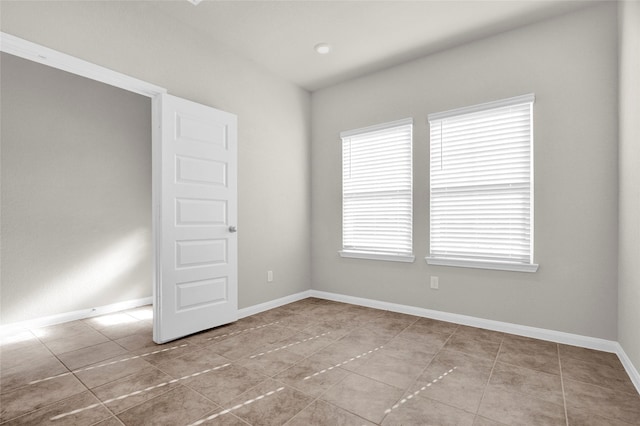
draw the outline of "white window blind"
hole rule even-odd
[[[533,180],[532,153],[533,135],[532,116],[533,94],[500,101],[429,115],[430,131],[430,254],[426,262],[434,264],[534,272],[537,268],[533,263]]]
[[[394,122],[341,133],[342,142],[343,178],[343,245],[342,256],[405,261],[413,261],[412,248],[412,118]]]

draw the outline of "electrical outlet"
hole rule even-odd
[[[430,279],[430,285],[431,289],[439,289],[439,278],[436,276],[431,276]]]
[[[269,270],[268,272],[267,270],[267,282],[273,282],[273,271]]]

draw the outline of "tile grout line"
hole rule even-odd
[[[110,337],[105,334],[100,330],[96,329],[96,331],[106,337],[109,341],[114,343],[129,353],[133,353],[134,351],[128,349],[118,342],[116,341],[118,340],[133,336],[138,335],[144,336],[146,334],[137,332],[135,333],[129,334],[125,336],[120,337],[116,339]],[[144,349],[146,347],[142,347],[135,350],[138,351]],[[145,320],[142,320],[136,319],[137,321],[141,322]],[[152,341],[153,343],[157,345],[153,340]],[[88,326],[92,327],[90,324]],[[96,346],[98,345],[93,345]]]
[[[154,351],[146,353],[140,355],[136,355],[122,359],[101,364],[100,365],[84,367],[79,369],[69,371],[58,375],[52,376],[42,379],[35,380],[28,383],[24,386],[32,385],[72,374],[74,375],[81,372],[88,371],[132,360],[143,358],[147,356],[165,352],[188,346],[188,344],[183,344],[176,346],[172,347]]]
[[[384,348],[384,346],[382,345],[370,350],[362,353],[342,362],[326,368],[322,370],[315,372],[312,374],[302,379],[307,380],[314,377],[340,367],[356,360],[357,359],[363,358],[372,353]]]
[[[61,402],[66,401],[75,397],[87,391],[91,391],[82,383],[81,384],[86,388],[83,390],[59,400],[49,403],[39,408],[34,409],[21,414],[15,417],[10,418],[3,420],[0,424],[3,425],[20,418],[25,417],[31,414],[39,411],[44,410]]]
[[[222,405],[211,399],[211,398],[204,394],[199,390],[188,385],[188,383],[182,383],[179,385],[195,393],[212,403],[216,407],[204,414],[209,416],[209,414],[222,408]],[[142,405],[148,401],[144,401],[139,404],[135,405],[137,406]],[[259,384],[252,387],[246,392],[260,385]],[[232,361],[229,361],[231,365],[233,365]],[[151,398],[153,399],[158,398],[157,397]],[[169,373],[164,373],[167,374]],[[169,376],[172,377],[174,376]]]
[[[107,329],[111,326],[106,326],[99,329],[95,328],[88,320],[102,316],[100,314],[99,316],[87,318],[82,320],[80,320],[90,328],[106,338],[110,341],[115,343],[120,346],[115,340],[118,340],[112,338],[106,334],[101,331]],[[142,323],[145,321],[136,318],[130,315],[125,312],[120,312],[130,317],[136,321],[132,322]],[[132,335],[138,334],[140,333],[133,333],[125,336],[119,337],[121,338],[128,337]],[[111,314],[105,314],[108,315],[113,315]],[[105,343],[107,342],[102,342]]]
[[[158,394],[151,398],[144,400],[125,409],[119,412],[116,412],[110,408],[97,396],[92,388],[87,390],[92,393],[96,399],[101,402],[101,403],[112,415],[112,416],[116,418],[123,423],[118,416],[118,415],[136,407],[145,403],[152,400],[162,396],[175,389],[176,388],[167,388],[165,391]],[[123,377],[123,379],[130,377],[131,375]],[[114,381],[107,384],[114,383]]]
[[[631,395],[636,396],[640,395],[639,393],[634,391],[630,392],[620,389],[614,388],[610,386],[604,385],[599,383],[595,383],[583,380],[579,378],[573,377],[568,377],[567,379],[583,384],[600,388],[605,390],[612,391],[618,393],[622,393]],[[565,355],[565,358],[576,361],[583,362],[589,364],[597,365],[601,365],[601,364],[588,361],[578,358]],[[614,370],[620,370],[615,368],[604,365],[604,367]]]
[[[410,400],[437,383],[442,381],[445,377],[454,372],[458,367],[454,367],[448,370],[447,370],[436,378],[432,380],[428,383],[412,393],[408,394],[407,396],[402,398],[395,404],[391,407],[385,411],[385,415],[389,414],[394,410],[398,408]]]
[[[205,341],[211,341],[225,337],[228,337],[243,333],[249,331],[255,330],[280,323],[280,321],[277,321],[270,323],[241,330],[240,331],[232,332],[216,336],[205,339]]]
[[[90,394],[99,401],[100,405],[104,407],[108,413],[111,413],[112,415],[113,416],[117,418],[117,417],[116,413],[111,410],[94,392],[94,391],[87,386],[83,383],[82,383],[87,389]],[[118,420],[120,421],[119,417]]]
[[[561,357],[560,356],[560,348],[559,344],[556,344],[556,346],[558,357],[558,361],[560,374],[561,390],[562,390],[563,404],[565,419],[566,426],[569,426],[567,405],[565,393],[563,373]]]
[[[345,373],[344,377],[340,378],[336,383],[330,385],[323,391],[321,391],[318,395],[314,397],[302,389],[297,387],[293,384],[289,384],[281,382],[293,389],[300,392],[310,396],[314,399],[300,412],[301,412],[315,402],[320,400],[321,396],[325,394],[328,390],[332,388],[344,380],[350,375],[355,373],[344,369]],[[290,367],[284,370],[285,371],[304,361],[308,359],[308,356],[300,360],[294,364]],[[300,413],[298,413],[285,423],[288,423],[295,417]],[[309,356],[311,356],[321,350],[325,348],[323,347]],[[273,377],[271,377],[275,380],[279,380]],[[323,400],[323,402],[330,403]]]
[[[59,375],[60,377],[68,375],[73,374],[71,370],[67,366],[49,347],[34,331],[36,329],[24,329],[32,334],[39,343],[45,348],[48,353],[64,367],[67,371],[66,373],[62,373]],[[13,392],[18,390],[23,389],[32,384],[33,383],[28,383],[11,390],[5,393]],[[86,385],[82,381],[78,380],[81,384],[83,386],[88,389]],[[22,415],[25,415],[38,410],[33,410]]]
[[[488,387],[500,354],[503,344],[505,335],[502,333],[502,338],[497,352],[488,378],[483,390],[482,395],[475,412],[474,422],[478,419],[479,414],[479,410],[486,394],[486,391]]]
[[[250,387],[235,397],[236,398],[241,396],[257,388],[270,379],[275,381],[286,388],[286,386],[293,387],[270,376],[264,376],[266,379]],[[198,394],[206,399],[221,409],[222,409],[223,404],[216,402],[196,388],[189,386],[188,381],[187,383],[183,383],[180,385]],[[239,367],[244,368],[235,364],[238,360],[229,360],[228,364],[231,366],[235,366]],[[248,421],[241,419],[244,422],[248,423]],[[214,409],[213,411],[218,411],[218,409]],[[211,413],[210,411],[206,414]]]
[[[337,386],[348,378],[356,373],[349,370],[344,370],[346,374],[335,383],[330,385],[324,391],[320,392],[316,398],[309,405],[316,401],[321,401],[330,405],[338,408],[344,410],[349,413],[357,416],[363,419],[363,417],[347,408],[340,407],[333,403],[325,400],[322,400],[321,397],[326,394],[332,389]]]
[[[313,397],[311,401],[297,413],[285,422],[282,426],[286,426],[288,424],[305,410],[312,405],[318,401],[321,401],[320,397],[326,393],[330,389],[342,381],[349,376],[349,373],[346,369],[347,374],[335,383],[323,391],[320,392],[317,396]],[[302,390],[295,387],[295,386],[286,384],[290,387],[308,396],[308,394]],[[324,403],[330,404],[329,402],[322,400]]]
[[[243,407],[265,398],[273,395],[284,390],[286,386],[280,386],[279,388],[264,393],[256,397],[249,399],[230,408],[224,409],[221,411],[200,419],[194,422],[188,424],[188,426],[197,426],[209,420],[212,420],[216,418],[229,413]]]
[[[298,416],[313,404],[321,399],[320,398],[318,395],[317,397],[313,398],[310,403],[305,406],[293,416],[285,422],[282,426],[286,426]]]
[[[115,415],[113,414],[108,417],[104,419],[96,421],[96,422],[90,424],[89,426],[96,426],[103,422],[108,421],[112,419],[114,419],[118,422],[117,425],[118,426],[124,425],[124,423]]]
[[[454,329],[443,343],[442,345],[436,352],[431,359],[427,364],[408,387],[403,391],[406,393],[417,383],[419,378],[424,374],[426,370],[431,364],[438,354],[444,349],[446,345],[453,336],[458,329],[460,325],[456,325],[455,329]],[[380,422],[381,424],[389,414],[386,412]],[[395,402],[397,403],[403,398],[401,397]],[[419,321],[418,319],[414,324]]]
[[[145,389],[139,390],[107,399],[103,401],[98,398],[99,403],[89,405],[85,407],[57,415],[50,418],[50,420],[56,420],[94,408],[100,405],[105,405],[112,402],[141,394],[149,391],[185,380],[194,377],[224,368],[232,364],[230,363],[226,363],[218,366],[200,371],[187,375],[169,380],[155,385],[149,386]]]
[[[120,423],[125,424],[118,418],[116,413],[112,410],[95,394],[94,390],[82,381],[75,373],[83,371],[82,369],[71,370],[70,372],[87,390],[100,404],[107,412],[112,414],[112,417],[115,417]],[[108,339],[109,342],[113,342],[127,352],[131,353],[129,350],[121,345],[113,339],[105,334],[100,330],[94,328],[95,332],[96,331]],[[93,328],[90,322],[82,321],[90,327]],[[102,366],[97,366],[94,368],[102,368]],[[124,377],[127,378],[133,374]],[[133,316],[126,314],[132,318]],[[139,322],[141,320],[135,319]],[[106,365],[112,365],[111,363]],[[113,381],[107,383],[113,383]],[[130,334],[135,335],[136,333]],[[91,371],[89,370],[83,370],[86,371]],[[123,337],[128,337],[127,335]]]
[[[328,334],[330,334],[330,332],[325,332],[325,333],[318,335],[292,343],[282,346],[250,356],[249,359],[254,359],[258,357],[262,356],[288,348],[305,342],[317,339],[324,336]]]

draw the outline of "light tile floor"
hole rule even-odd
[[[0,424],[123,425],[373,425],[640,425],[640,398],[616,355],[417,317],[317,299],[309,298],[160,346],[151,341],[151,307],[17,333],[4,338],[1,345]]]

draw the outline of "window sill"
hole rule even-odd
[[[411,255],[389,254],[374,253],[370,252],[365,252],[345,250],[341,250],[338,252],[342,258],[351,258],[371,260],[375,260],[390,261],[410,263],[414,262],[415,256]]]
[[[519,264],[504,262],[477,261],[473,260],[436,258],[432,257],[424,257],[427,264],[433,265],[458,267],[484,269],[532,273],[536,272],[539,266],[538,264]]]

